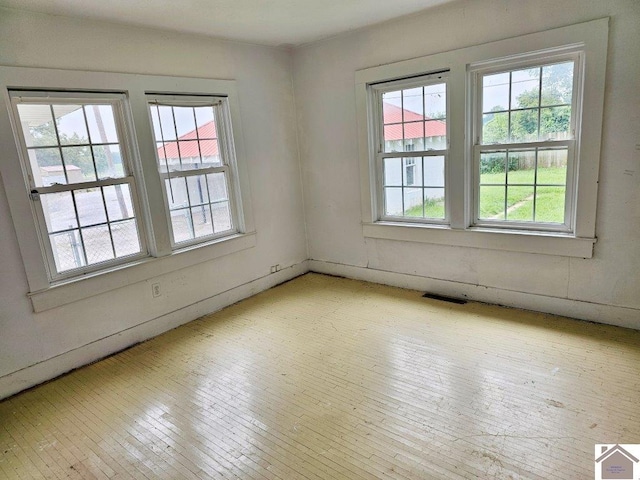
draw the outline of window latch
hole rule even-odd
[[[29,196],[32,201],[39,201],[40,199],[40,194],[37,189],[32,189],[30,192]]]

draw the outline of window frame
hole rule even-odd
[[[449,221],[448,212],[448,204],[449,198],[447,184],[449,175],[447,174],[450,136],[448,117],[449,113],[449,94],[448,71],[438,71],[410,77],[372,83],[367,86],[372,110],[371,126],[373,133],[373,147],[376,151],[375,158],[376,169],[375,173],[376,183],[376,188],[373,194],[375,206],[376,217],[381,221],[400,222],[441,225],[447,225]],[[445,84],[446,88],[446,148],[442,149],[405,150],[406,144],[399,152],[385,152],[384,145],[383,94],[387,92],[428,86],[437,84]],[[384,172],[384,159],[389,158],[399,158],[403,164],[405,159],[421,157],[423,180],[424,178],[424,157],[444,157],[444,218],[414,217],[385,215]],[[419,186],[422,190],[427,187]],[[402,168],[404,178],[404,164]],[[404,192],[404,179],[402,182]],[[410,144],[415,147],[414,143]]]
[[[227,96],[218,96],[166,94],[147,93],[146,97],[148,102],[150,119],[152,105],[183,107],[214,106],[214,118],[218,144],[221,160],[221,166],[182,171],[174,170],[172,176],[170,171],[165,173],[159,170],[159,174],[161,179],[166,217],[171,233],[171,247],[173,251],[194,246],[238,234],[242,229],[241,200],[238,194],[240,190],[237,180],[237,165],[231,121]],[[165,180],[171,178],[192,176],[220,172],[225,173],[226,184],[232,228],[221,232],[199,237],[195,237],[187,241],[176,242],[171,219],[171,213]],[[162,143],[152,131],[155,145]],[[156,151],[156,156],[159,167],[161,163]],[[180,141],[176,138],[176,142]]]
[[[65,91],[10,89],[8,95],[11,100],[12,120],[16,125],[16,141],[19,145],[18,154],[21,160],[25,183],[30,193],[32,214],[36,221],[36,229],[39,235],[39,241],[44,257],[47,274],[51,283],[130,263],[148,256],[146,229],[146,221],[143,215],[138,193],[137,182],[132,161],[135,145],[131,143],[132,135],[131,125],[127,118],[127,102],[126,95],[121,93]],[[115,125],[117,130],[122,161],[127,173],[124,177],[75,183],[57,184],[49,186],[36,186],[31,163],[28,157],[28,150],[22,128],[17,127],[20,123],[18,104],[43,105],[61,104],[98,105],[110,104],[113,108]],[[138,253],[124,256],[59,272],[56,265],[40,196],[52,193],[72,192],[76,190],[124,184],[128,184],[137,227],[137,233],[140,249]],[[77,229],[81,229],[79,221]],[[85,247],[82,254],[86,255]],[[62,148],[59,143],[56,148]],[[112,223],[107,220],[106,224]]]
[[[21,67],[0,66],[0,143],[5,149],[0,169],[29,289],[28,296],[36,313],[77,301],[112,290],[129,286],[184,268],[202,263],[254,247],[257,243],[251,201],[251,187],[246,159],[236,80],[211,79]],[[33,215],[16,137],[16,125],[12,118],[10,89],[71,92],[125,93],[129,107],[125,111],[134,143],[132,162],[140,208],[137,218],[144,218],[145,225],[142,234],[146,236],[148,256],[134,259],[129,262],[53,281],[49,278],[36,221]],[[239,188],[237,195],[240,200],[238,230],[234,235],[211,239],[199,244],[172,249],[157,166],[151,123],[147,106],[146,94],[155,92],[167,92],[192,95],[227,96],[238,170],[236,181]]]
[[[575,182],[579,167],[580,123],[582,109],[584,66],[584,53],[580,47],[547,50],[519,56],[515,59],[500,59],[490,62],[483,62],[477,66],[473,65],[469,66],[472,113],[471,137],[473,141],[472,151],[473,185],[472,210],[472,226],[500,229],[513,229],[533,232],[538,231],[573,233],[575,229],[575,216],[577,193]],[[544,140],[526,142],[482,143],[483,90],[480,78],[485,75],[510,72],[531,67],[542,67],[572,61],[574,65],[571,107],[570,138],[565,140]],[[507,220],[497,220],[481,219],[479,215],[480,203],[480,155],[485,152],[524,149],[545,149],[555,147],[567,147],[567,170],[564,215],[563,224],[543,222],[519,222]]]
[[[597,20],[519,36],[358,70],[355,74],[358,144],[360,163],[361,208],[363,237],[404,241],[583,258],[592,258],[596,240],[596,212],[608,40],[608,17]],[[562,52],[579,50],[585,54],[584,75],[582,79],[583,99],[579,134],[580,144],[576,155],[580,160],[580,170],[575,183],[576,207],[573,232],[490,227],[474,224],[473,115],[473,87],[471,66],[477,67],[508,59],[512,61],[529,60],[537,53]],[[449,148],[448,183],[450,223],[446,225],[385,221],[378,218],[375,200],[376,183],[374,155],[375,149],[372,121],[373,106],[368,95],[369,85],[449,69]]]

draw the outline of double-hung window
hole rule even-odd
[[[576,120],[579,116],[578,108],[581,103],[579,83],[582,62],[580,53],[556,56],[547,55],[536,61],[513,63],[503,61],[473,71],[475,101],[473,162],[474,166],[474,224],[478,226],[567,231],[573,231],[574,192],[576,165]]]
[[[146,254],[145,240],[141,230],[135,180],[132,174],[130,136],[124,112],[124,94],[93,94],[82,92],[45,92],[12,90],[10,95],[21,157],[40,236],[40,242],[46,257],[48,275],[52,281],[126,262]]]
[[[0,167],[35,311],[42,311],[118,288],[144,281],[172,271],[248,249],[256,245],[247,166],[245,159],[236,81],[225,80],[40,69],[0,66],[0,143],[4,148]]]
[[[591,257],[596,239],[596,214],[608,29],[608,18],[362,69],[355,73],[361,175],[360,179],[363,237],[577,257]]]
[[[416,78],[380,83],[371,86],[375,116],[374,126],[376,151],[376,172],[379,195],[377,199],[381,220],[444,223],[447,217],[446,213],[445,170],[448,152],[447,117],[447,85],[445,72]]]
[[[172,234],[172,243],[174,247],[187,245],[232,234],[238,231],[235,205],[231,194],[235,172],[235,158],[226,97],[195,97],[155,95],[148,98],[156,145],[156,156],[163,185],[167,211]]]

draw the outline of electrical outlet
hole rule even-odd
[[[161,290],[160,285],[159,283],[156,283],[152,284],[152,294],[154,298],[161,296]]]
[[[270,273],[272,274],[277,272],[277,265],[272,265],[270,268]]]
[[[281,269],[280,265],[278,263],[276,266],[275,264],[276,272],[279,272]]]

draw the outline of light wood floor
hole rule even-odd
[[[0,403],[0,478],[239,478],[243,479],[480,478],[593,479],[594,443],[640,443],[640,332],[474,303],[456,305],[425,299],[417,292],[313,274],[309,274]]]

